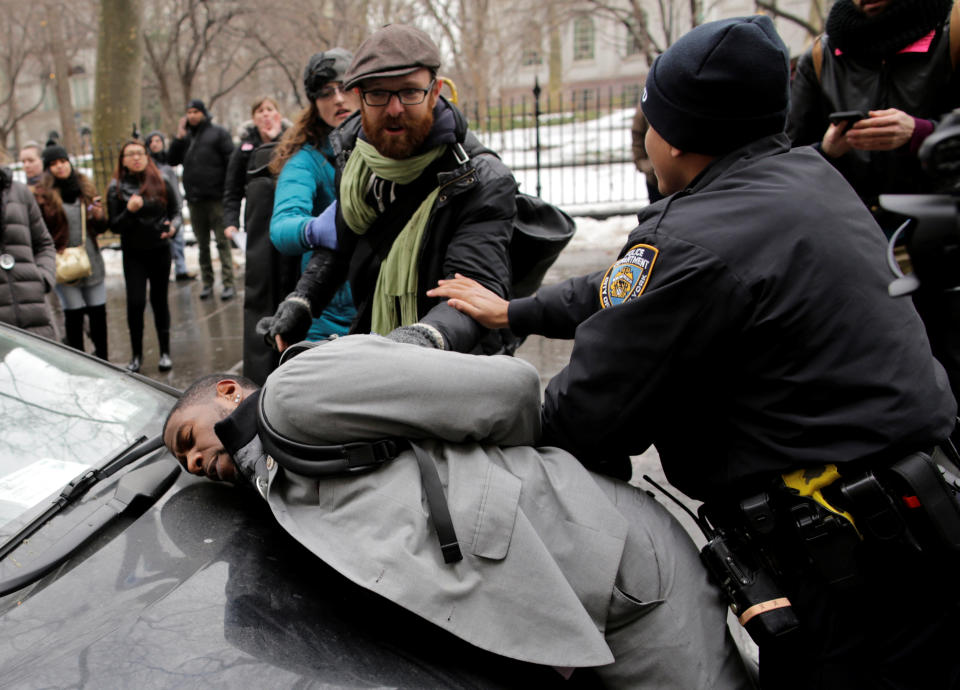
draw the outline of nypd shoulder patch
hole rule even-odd
[[[644,244],[638,244],[630,248],[625,255],[610,267],[602,280],[600,288],[600,298],[602,309],[618,305],[640,296],[648,283],[651,272],[659,252],[657,248]]]

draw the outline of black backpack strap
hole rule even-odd
[[[263,396],[260,397],[257,407],[257,420],[258,434],[264,449],[281,467],[294,473],[309,477],[316,477],[355,473],[371,470],[393,459],[406,449],[412,450],[419,466],[422,484],[445,563],[451,563],[463,560],[444,491],[435,462],[431,456],[417,445],[404,439],[382,439],[370,442],[357,442],[335,445],[317,445],[301,443],[283,436],[270,425],[263,412]]]
[[[413,452],[419,465],[422,483],[445,563],[450,564],[463,559],[443,488],[435,462],[432,457],[415,443],[410,442],[409,446]]]

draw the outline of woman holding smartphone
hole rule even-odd
[[[34,192],[45,223],[53,239],[56,250],[60,252],[67,247],[84,246],[90,261],[92,271],[90,275],[70,283],[57,283],[54,287],[63,308],[67,344],[84,352],[84,316],[89,320],[90,337],[94,345],[94,355],[107,361],[107,336],[105,270],[96,236],[107,227],[103,206],[92,182],[73,168],[67,152],[61,145],[46,147],[42,154],[44,173]]]
[[[132,138],[123,145],[114,176],[108,189],[108,205],[111,228],[121,236],[122,260],[126,288],[127,316],[132,355],[127,369],[134,372],[140,371],[143,355],[144,314],[147,298],[147,285],[158,338],[160,355],[157,366],[160,371],[169,371],[173,366],[170,354],[170,314],[167,297],[171,263],[170,238],[176,233],[180,214],[176,194],[148,154],[144,142]]]

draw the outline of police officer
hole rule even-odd
[[[884,235],[846,181],[810,147],[792,150],[784,131],[789,98],[788,52],[767,16],[704,23],[687,34],[657,59],[648,76],[641,104],[650,126],[645,142],[665,199],[644,209],[618,260],[609,269],[542,289],[531,298],[505,302],[464,277],[442,282],[431,292],[490,327],[509,327],[516,333],[575,338],[570,362],[545,389],[542,444],[565,448],[594,470],[629,478],[630,457],[655,444],[669,480],[688,495],[717,507],[720,516],[735,516],[743,499],[783,485],[782,475],[798,468],[822,476],[827,465],[836,465],[842,474],[885,465],[945,440],[954,426],[956,406],[942,367],[934,360],[920,320],[909,302],[888,298]],[[783,554],[777,579],[801,623],[798,629],[760,645],[761,681],[765,687],[887,687],[891,684],[945,687],[958,679],[957,655],[946,651],[959,619],[956,596],[941,588],[925,556],[855,540],[856,587],[833,587],[821,576],[788,521],[779,520],[772,541]]]

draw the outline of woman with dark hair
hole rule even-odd
[[[62,146],[52,145],[43,150],[44,175],[33,189],[45,223],[52,237],[57,252],[83,244],[90,260],[92,271],[90,275],[70,283],[56,283],[55,289],[63,309],[67,342],[73,348],[84,351],[84,315],[88,317],[90,334],[97,357],[107,361],[107,335],[105,270],[96,236],[107,227],[103,206],[92,182],[73,168],[67,152]]]
[[[244,215],[246,270],[244,279],[243,374],[261,386],[269,373],[278,366],[279,354],[265,344],[263,338],[256,333],[255,327],[259,318],[274,311],[282,299],[295,287],[299,273],[299,257],[281,255],[270,241],[269,225],[273,208],[276,177],[269,166],[279,141],[289,122],[284,121],[274,99],[260,96],[251,106],[252,121],[246,125],[240,143],[231,156],[227,170],[223,199],[225,235],[233,240],[240,224],[241,201],[245,198]]]
[[[342,78],[352,60],[352,54],[340,47],[311,56],[304,72],[304,87],[310,103],[299,115],[294,125],[283,136],[271,166],[278,178],[269,235],[275,247],[283,254],[302,257],[301,268],[306,266],[311,254],[311,230],[317,223],[317,217],[335,200],[335,172],[332,149],[328,141],[329,133],[360,107],[357,92],[343,90]],[[332,334],[346,334],[356,313],[349,285],[345,282],[319,318],[314,319],[307,338],[311,340],[320,340]]]
[[[140,370],[143,352],[142,345],[148,282],[152,310],[159,343],[158,370],[169,371],[172,367],[170,352],[170,315],[167,297],[171,261],[170,238],[178,231],[180,210],[175,192],[148,154],[145,145],[135,138],[126,142],[122,147],[114,176],[108,188],[108,205],[111,228],[121,236],[123,269],[126,287],[127,313],[132,355],[128,370],[135,372]]]

